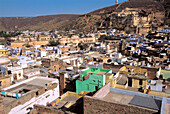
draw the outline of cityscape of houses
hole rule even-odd
[[[152,31],[148,32],[144,35],[130,34],[123,33],[117,30],[100,31],[91,33],[83,33],[75,34],[74,30],[68,31],[62,31],[46,32],[23,31],[17,36],[9,38],[11,44],[0,45],[0,84],[1,92],[0,101],[1,105],[0,112],[12,114],[17,113],[19,114],[26,113],[34,114],[43,113],[113,113],[139,113],[157,113],[166,114],[170,113],[170,45],[169,38],[170,28],[165,28],[158,31]]]
[[[23,21],[20,27],[14,26],[15,30],[0,31],[0,114],[170,114],[170,28],[168,24],[170,12],[163,0],[144,0],[144,2],[135,0],[131,0],[118,4],[118,0],[116,0],[116,5],[97,10],[93,12],[76,17],[74,21],[70,21],[71,19],[66,19],[68,15],[60,15],[58,20],[53,19],[56,16],[46,16],[33,18],[21,17],[16,18]],[[67,24],[60,27],[68,27],[65,30],[56,28],[57,29],[44,30],[38,29],[36,30],[26,29],[26,26],[36,27],[35,25],[48,24],[54,28],[53,22],[58,23]],[[28,20],[28,25],[24,23],[24,18]],[[0,25],[10,26],[0,21]],[[164,4],[166,7],[163,8],[160,3]],[[31,18],[36,22],[31,23]],[[39,18],[43,23],[38,23]],[[61,21],[63,17],[67,21]],[[71,25],[67,26],[69,20]],[[16,24],[18,19],[12,26]],[[89,26],[89,31],[87,30]]]

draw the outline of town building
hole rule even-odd
[[[46,105],[54,100],[59,97],[59,81],[56,79],[49,78],[37,76],[20,82],[18,83],[2,89],[1,94],[1,107],[2,107],[0,112],[5,113],[13,114],[14,113],[29,113],[29,111],[33,109],[33,105],[36,104],[42,105],[46,106]]]
[[[76,113],[80,114],[78,113],[83,113],[83,97],[87,94],[89,93],[84,91],[85,92],[77,93],[68,91],[68,92],[65,93],[57,99],[56,99],[48,104],[47,105],[47,106],[38,105],[34,105],[34,109],[30,112],[33,114],[42,113]]]
[[[90,68],[90,69],[83,71],[83,73],[80,77],[80,79],[76,81],[76,92],[79,93],[82,91],[94,92],[98,90],[105,85],[106,81],[106,78],[112,76],[113,76],[112,71],[113,70],[104,69],[94,68]]]

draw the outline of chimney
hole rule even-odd
[[[116,0],[116,4],[118,4],[118,0]]]
[[[60,96],[64,94],[65,84],[65,82],[64,73],[59,73],[59,86],[60,92]]]

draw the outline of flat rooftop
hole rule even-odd
[[[56,79],[44,77],[36,76],[37,77],[33,77],[23,81],[17,83],[6,88],[2,89],[8,97],[5,97],[6,101],[8,99],[16,99],[17,93],[19,97],[21,97],[34,91],[34,92],[39,90],[39,89],[43,87],[47,87],[50,83],[58,83],[58,80]]]
[[[151,96],[143,94],[139,94],[135,92],[131,92],[129,91],[127,92],[123,90],[122,91],[120,90],[115,89],[114,91],[116,92],[113,92],[111,91],[104,97],[100,99],[108,102],[109,102],[125,105],[132,106],[132,105],[136,107],[145,108],[157,111],[161,109],[161,106],[162,100],[157,98],[153,98],[153,96]],[[120,93],[121,92],[123,93]]]
[[[71,102],[76,103],[76,101],[80,98],[78,97],[70,96],[66,96],[65,98],[56,105],[53,107],[58,108],[60,108],[64,106],[68,103]]]
[[[69,92],[69,91],[63,94],[63,95],[56,99],[52,102],[47,105],[55,109],[62,109],[63,110],[71,108],[72,105],[74,108],[74,104],[76,104],[78,100],[84,96],[84,95],[88,93],[89,92],[85,93],[87,92],[80,94],[78,94],[74,92]]]
[[[103,100],[115,103],[124,104],[126,105],[132,100],[133,96],[116,93],[110,92],[103,98]]]
[[[52,80],[45,78],[34,78],[27,81],[27,80],[21,82],[16,85],[15,84],[11,87],[10,85],[9,89],[7,88],[3,89],[7,92],[14,92],[19,93],[16,91],[22,90],[24,88],[28,88],[26,89],[33,90],[38,89],[42,87],[45,87],[47,84],[48,83],[52,82]]]

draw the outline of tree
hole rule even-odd
[[[83,34],[81,33],[80,32],[79,37],[82,38]]]
[[[42,31],[41,35],[45,35],[44,31],[43,33]]]
[[[55,41],[54,40],[50,40],[48,46],[56,46],[60,44],[59,40]]]
[[[54,33],[55,31],[53,28],[50,32],[49,30],[49,33]]]
[[[97,40],[100,42],[106,42],[104,41],[109,39],[109,37],[105,35],[101,35],[99,39]]]
[[[65,27],[65,31],[69,31],[69,28],[67,27]]]
[[[6,45],[7,42],[11,42],[10,39],[10,37],[14,37],[20,35],[22,33],[20,31],[8,32],[8,33],[4,31],[0,31],[0,37],[3,37]]]
[[[87,44],[83,43],[79,43],[78,46],[80,49],[81,50],[85,50],[90,46]]]
[[[25,47],[30,48],[31,46],[32,45],[26,44]]]

